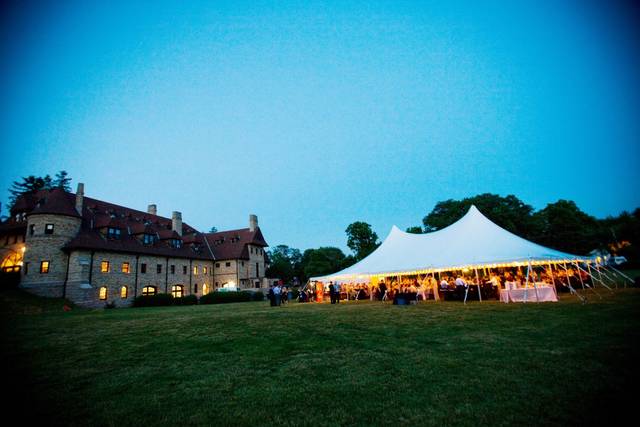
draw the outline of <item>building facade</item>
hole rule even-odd
[[[45,190],[20,196],[11,210],[11,217],[0,224],[0,264],[3,274],[19,277],[19,287],[33,294],[50,297],[64,297],[79,305],[89,307],[102,307],[107,303],[113,303],[117,306],[129,306],[137,296],[168,292],[176,297],[190,295],[202,296],[219,288],[236,288],[258,291],[269,286],[265,273],[267,267],[266,244],[255,215],[250,215],[248,228],[212,233],[199,232],[182,221],[181,212],[173,212],[171,218],[157,216],[157,205],[149,205],[147,212],[140,211],[85,197],[83,184],[79,184],[75,194],[59,189]]]

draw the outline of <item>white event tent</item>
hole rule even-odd
[[[408,275],[455,270],[550,264],[586,262],[592,261],[587,257],[573,255],[548,248],[522,238],[498,226],[483,215],[475,206],[471,206],[466,215],[450,226],[434,232],[423,234],[415,234],[404,232],[394,225],[384,242],[371,254],[359,262],[341,271],[321,277],[312,277],[310,281],[328,281],[351,282],[378,276]]]

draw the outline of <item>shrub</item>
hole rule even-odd
[[[257,292],[252,292],[252,300],[255,301],[264,301],[265,299],[264,293],[260,291],[255,291]]]
[[[195,305],[198,303],[198,299],[196,295],[187,295],[182,297],[176,298],[173,299],[173,305]]]
[[[136,307],[149,307],[164,306],[168,306],[172,305],[174,297],[170,294],[159,293],[159,294],[147,296],[139,296],[134,299],[133,306]]]
[[[112,309],[116,307],[116,305],[114,301],[111,301],[106,303],[104,308],[107,309]]]
[[[253,297],[252,292],[212,292],[208,294],[204,295],[200,298],[200,304],[217,304],[239,302],[245,302],[252,301]]]

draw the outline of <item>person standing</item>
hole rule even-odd
[[[332,281],[330,281],[328,288],[329,288],[330,300],[331,304],[335,304],[335,287]]]
[[[277,285],[275,287],[273,291],[274,291],[274,295],[275,303],[276,306],[280,306],[281,304],[281,294],[282,290],[281,285],[282,281],[279,281]]]
[[[273,283],[269,288],[268,294],[268,298],[270,302],[270,306],[272,307],[276,305],[275,302],[274,288]]]

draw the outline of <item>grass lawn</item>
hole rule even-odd
[[[48,424],[95,425],[559,425],[613,424],[616,418],[633,411],[637,393],[632,387],[638,373],[640,289],[620,289],[612,293],[601,289],[602,300],[591,293],[586,306],[570,295],[562,295],[560,303],[523,304],[432,302],[406,307],[377,303],[297,304],[271,309],[265,302],[161,308],[62,311],[60,300],[44,300],[13,291],[0,293],[5,389],[12,393],[11,410],[5,410],[5,417],[14,411],[22,417],[44,419]]]

